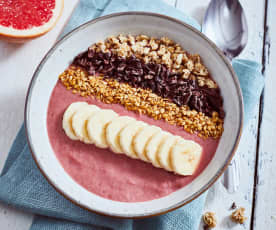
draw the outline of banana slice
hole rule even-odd
[[[202,153],[202,147],[196,142],[184,139],[161,130],[159,127],[149,125],[143,122],[127,116],[123,116],[119,117],[117,113],[112,110],[105,110],[93,105],[89,105],[85,102],[77,102],[71,104],[64,113],[62,122],[63,128],[67,136],[73,140],[80,140],[86,143],[92,143],[101,148],[105,148],[110,147],[113,152],[118,153],[123,153],[130,157],[152,163],[156,167],[162,168],[168,171],[172,171],[182,176],[191,175],[196,171],[200,161]]]
[[[172,164],[171,166],[170,152],[171,148],[175,145],[177,141],[181,139],[181,137],[172,135],[170,134],[169,136],[164,139],[164,140],[160,145],[158,150],[157,157],[162,168],[166,169],[168,171],[173,171]]]
[[[146,145],[147,143],[154,134],[161,131],[161,130],[159,127],[155,126],[146,126],[138,132],[136,136],[134,137],[133,142],[134,149],[136,153],[139,158],[140,159],[144,161],[149,162],[149,160],[146,155],[145,150]]]
[[[135,152],[133,146],[133,139],[138,131],[142,129],[142,128],[147,125],[145,123],[140,121],[135,121],[137,122],[133,122],[124,127],[119,133],[119,140],[120,146],[122,150],[124,153],[125,154],[130,157],[133,158],[137,159],[138,157]]]
[[[84,107],[80,107],[79,110],[76,111],[72,117],[72,126],[73,130],[76,135],[78,139],[84,142],[89,144],[92,143],[88,136],[87,129],[87,122],[90,116],[92,116],[95,112],[100,110],[97,106],[93,105],[87,105]]]
[[[102,109],[104,110],[97,111],[96,113],[89,117],[89,119],[87,123],[87,127],[88,135],[89,139],[98,147],[103,148],[107,148],[108,144],[106,140],[106,128],[109,122],[110,122],[115,118],[119,115],[118,114],[112,110],[108,110]]]
[[[168,132],[162,131],[157,133],[152,136],[147,144],[145,149],[146,155],[149,160],[153,165],[154,166],[160,168],[161,166],[157,157],[157,153],[160,146],[165,139],[170,135]]]
[[[172,167],[175,173],[182,175],[192,175],[195,171],[200,161],[201,156],[202,152],[202,147],[198,144],[192,141],[181,139],[172,147],[171,152],[170,154],[171,158]]]
[[[87,106],[89,105],[85,102],[74,102],[76,103],[72,103],[66,110],[63,116],[63,118],[62,125],[65,132],[68,137],[73,140],[78,140],[78,138],[75,133],[72,127],[72,117],[80,108],[81,107]]]
[[[123,153],[123,151],[121,148],[119,141],[119,132],[126,126],[130,123],[133,122],[135,122],[135,119],[130,117],[125,116],[121,116],[121,117],[116,118],[109,123],[106,129],[106,139],[109,146],[113,152],[118,153]]]

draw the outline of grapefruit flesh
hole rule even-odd
[[[63,0],[0,0],[0,35],[10,38],[33,38],[41,35],[47,32],[55,25],[57,21],[60,16],[63,9]]]

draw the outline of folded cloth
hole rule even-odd
[[[31,213],[37,214],[31,227],[31,230],[74,230],[104,229],[125,230],[152,229],[165,230],[175,229],[188,230],[193,230],[197,229],[200,221],[205,199],[205,194],[183,207],[171,212],[157,217],[147,218],[142,220],[122,219],[101,216],[87,211],[75,205],[60,195],[45,179],[40,172],[31,156],[25,135],[24,126],[22,126],[13,144],[0,177],[0,201]],[[121,11],[150,11],[165,14],[182,20],[198,29],[200,28],[196,21],[186,16],[181,12],[170,6],[158,0],[153,0],[149,1],[145,0],[81,0],[71,19],[65,29],[64,34],[83,23],[98,16]],[[233,66],[239,78],[241,84],[244,100],[246,121],[252,116],[252,112],[259,99],[264,83],[260,67],[257,63],[246,60],[233,60]]]
[[[244,124],[246,125],[250,119],[254,114],[253,112],[255,107],[258,103],[261,94],[264,86],[264,79],[261,73],[262,67],[260,64],[253,61],[241,59],[235,59],[232,61],[232,65],[238,77],[242,91],[242,93],[244,101]]]

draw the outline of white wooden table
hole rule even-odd
[[[276,169],[276,124],[276,110],[275,106],[276,96],[276,79],[275,75],[276,69],[276,27],[272,24],[276,19],[276,0],[241,0],[247,16],[249,27],[249,40],[246,48],[240,57],[254,60],[262,64],[266,85],[263,95],[254,112],[255,116],[244,131],[238,151],[241,156],[241,184],[238,192],[234,194],[228,194],[219,181],[209,190],[205,208],[216,213],[218,221],[218,229],[246,229],[257,230],[261,229],[276,230]],[[22,45],[10,44],[0,41],[0,64],[2,85],[0,93],[0,171],[2,168],[10,147],[23,120],[24,101],[28,85],[34,71],[39,62],[46,52],[52,46],[70,15],[77,2],[76,0],[66,0],[64,13],[61,19],[53,30],[41,38]],[[28,230],[32,221],[32,215],[14,209],[0,203],[0,230]],[[210,0],[199,0],[195,1],[185,0],[163,0],[192,16],[201,23],[207,6]],[[231,212],[229,208],[234,200],[238,206],[245,206],[248,219],[244,225],[235,225],[228,219]]]

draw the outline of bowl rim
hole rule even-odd
[[[138,219],[156,216],[164,214],[179,208],[191,202],[197,198],[213,185],[223,173],[227,168],[231,161],[237,149],[241,136],[243,124],[244,114],[244,110],[242,93],[239,81],[237,75],[236,75],[232,66],[229,61],[224,55],[220,49],[205,35],[201,32],[195,28],[188,24],[178,19],[168,16],[162,14],[143,11],[130,11],[126,12],[122,12],[109,14],[104,16],[98,17],[80,25],[65,35],[61,38],[52,46],[39,63],[33,75],[29,84],[25,101],[24,116],[25,134],[26,132],[27,141],[32,156],[38,168],[42,174],[51,186],[60,194],[68,200],[78,206],[90,212],[110,217],[118,218],[127,219],[131,218]],[[222,60],[226,65],[231,74],[233,80],[238,94],[240,115],[239,120],[239,127],[238,132],[235,138],[235,141],[227,159],[223,165],[217,173],[198,191],[186,199],[171,207],[165,208],[157,212],[151,213],[147,215],[126,216],[122,215],[112,215],[105,212],[96,211],[92,208],[85,207],[75,201],[64,193],[61,189],[57,187],[52,183],[51,179],[47,174],[42,168],[39,163],[33,150],[32,140],[29,133],[29,126],[30,122],[28,119],[28,115],[30,108],[30,104],[29,104],[32,92],[33,87],[36,80],[39,75],[40,70],[44,63],[59,46],[61,44],[75,33],[84,27],[98,22],[103,20],[120,16],[127,16],[129,15],[150,16],[162,18],[179,24],[185,27],[195,33],[206,41],[214,50],[218,54]]]

